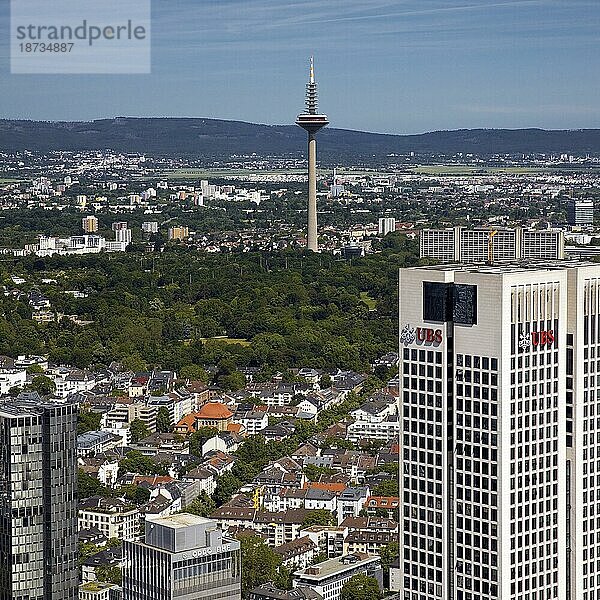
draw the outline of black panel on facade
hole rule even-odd
[[[430,282],[423,282],[423,320],[428,321],[434,321],[441,322],[452,321],[458,324],[473,325],[477,323],[477,287],[472,285],[464,285],[448,283]]]
[[[427,321],[434,321],[443,322],[451,320],[451,301],[450,284],[434,282],[423,282],[423,319]]]
[[[473,325],[477,323],[477,287],[472,285],[465,285],[455,284],[453,287],[453,322],[460,324]]]

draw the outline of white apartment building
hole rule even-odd
[[[78,529],[87,529],[96,528],[109,539],[114,538],[122,540],[133,540],[138,537],[140,517],[138,509],[133,506],[126,504],[123,500],[92,497],[81,502],[78,511]]]
[[[467,229],[463,227],[456,227],[445,229],[423,229],[420,234],[420,254],[422,258],[428,257],[443,262],[483,263],[488,262],[502,262],[520,260],[555,260],[564,258],[564,232],[560,230],[538,230],[518,228],[512,229],[503,228],[493,229]],[[491,231],[496,233],[490,238]]]
[[[396,227],[396,218],[391,217],[378,218],[378,234],[384,236],[390,233],[395,231]]]
[[[400,437],[402,530],[400,535],[402,580],[400,588],[402,600],[528,600],[580,598],[566,593],[578,577],[568,577],[567,560],[569,553],[566,384],[568,314],[578,310],[568,296],[568,282],[578,270],[566,263],[557,262],[533,265],[459,265],[405,269],[400,272],[400,347],[402,433]]]

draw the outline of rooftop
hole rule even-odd
[[[186,513],[178,513],[180,514],[175,514],[165,517],[153,519],[151,523],[174,529],[185,528],[191,526],[215,523],[210,519]]]
[[[344,556],[330,559],[325,561],[298,571],[296,572],[296,576],[302,580],[311,580],[318,581],[348,570],[353,569],[359,565],[372,563],[380,560],[379,556],[374,556],[358,552]]]

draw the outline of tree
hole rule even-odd
[[[142,420],[138,419],[134,419],[130,424],[131,439],[133,443],[137,443],[141,440],[150,435],[150,431],[147,426]]]
[[[399,546],[398,542],[391,542],[379,549],[379,553],[383,570],[384,576],[384,580],[389,583],[389,573],[390,567],[399,555]]]
[[[397,479],[391,479],[380,482],[373,489],[372,494],[376,496],[380,496],[397,497],[399,494],[399,485]]]
[[[121,486],[118,490],[117,494],[132,502],[138,506],[147,502],[150,498],[150,492],[147,488],[143,486],[130,484],[130,485]]]
[[[200,428],[189,437],[189,453],[202,459],[202,447],[205,442],[218,434],[218,428],[205,426]]]
[[[117,566],[104,565],[100,565],[95,568],[95,573],[97,581],[107,583],[112,583],[118,585],[122,585],[122,572],[121,568]]]
[[[246,384],[246,380],[244,375],[240,372],[236,370],[226,375],[224,375],[218,378],[218,383],[221,388],[225,390],[232,391],[236,391],[242,389]]]
[[[309,464],[305,466],[303,470],[305,475],[310,481],[314,482],[318,481],[322,475],[330,475],[335,473],[336,471],[327,467],[317,467],[319,466]]]
[[[37,392],[41,396],[48,396],[54,393],[56,386],[52,380],[48,377],[44,375],[36,375],[30,384],[26,386],[26,389]]]
[[[166,475],[167,470],[164,465],[155,463],[151,457],[143,455],[141,452],[132,450],[119,462],[119,471],[125,473],[134,473],[142,475]]]
[[[96,413],[89,410],[80,410],[77,420],[77,430],[78,436],[89,431],[95,431],[99,430],[102,416],[101,413]]]
[[[209,376],[205,369],[198,365],[186,365],[179,370],[179,378],[181,379],[193,381],[200,381],[206,384],[209,380]]]
[[[217,478],[216,487],[213,498],[217,505],[220,506],[231,499],[231,498],[244,483],[230,473],[227,472]]]
[[[281,557],[270,548],[262,537],[254,535],[240,537],[242,566],[242,595],[246,596],[249,591],[262,584],[272,581],[278,584],[282,578],[282,574],[280,570],[282,561]]]
[[[156,428],[159,433],[170,433],[173,427],[170,416],[168,408],[165,406],[161,406],[158,410],[157,414],[156,423]]]
[[[79,565],[81,565],[90,557],[96,554],[100,551],[100,548],[96,545],[90,542],[83,543],[78,543],[78,557]]]
[[[216,506],[215,502],[206,492],[202,492],[191,504],[187,506],[183,512],[192,514],[203,517],[207,517],[215,510]]]
[[[309,527],[315,525],[327,526],[335,524],[335,519],[333,514],[329,510],[323,509],[316,509],[314,510],[310,510],[304,519],[302,525],[303,528]]]
[[[78,469],[78,481],[77,486],[78,496],[80,499],[95,496],[111,497],[110,491],[97,479],[87,474],[82,469]]]
[[[359,574],[350,578],[343,586],[340,595],[340,600],[378,600],[383,597],[378,583],[376,579],[365,574]]]

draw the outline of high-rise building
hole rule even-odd
[[[154,221],[150,221],[152,222],[143,222],[141,227],[143,232],[148,233],[157,233],[159,229],[159,227],[158,222]]]
[[[420,232],[420,256],[431,258],[443,262],[483,263],[488,262],[502,262],[520,260],[555,260],[564,258],[564,232],[560,230],[539,230],[518,228],[512,229],[505,228],[491,229],[468,229],[461,227],[444,229],[425,229]]]
[[[388,217],[384,218],[379,218],[378,223],[378,234],[384,236],[390,233],[395,231],[396,227],[396,219],[392,217]]]
[[[600,597],[599,565],[600,555],[600,478],[598,464],[600,442],[600,264],[555,261],[529,264],[459,265],[405,269],[400,272],[401,409],[402,423],[400,447],[403,530],[401,534],[402,596],[404,600],[459,599],[538,600],[542,599],[595,600]]]
[[[317,113],[318,103],[317,85],[314,74],[314,62],[311,56],[309,80],[306,86],[306,98],[305,103],[306,111],[297,117],[296,124],[306,130],[308,134],[308,210],[307,244],[308,250],[318,251],[317,216],[316,181],[316,133],[330,123],[326,115]]]
[[[121,230],[129,228],[128,227],[128,223],[126,222],[113,222],[111,227],[113,231],[117,231]]]
[[[594,222],[594,201],[590,199],[572,199],[568,201],[567,210],[567,217],[569,225],[592,225]]]
[[[77,462],[76,449],[77,407],[72,404],[22,402],[14,401],[0,403],[0,600],[77,600],[78,594],[77,509]]]
[[[128,228],[120,228],[115,231],[115,241],[120,242],[126,244],[130,244],[132,240],[132,230]]]
[[[87,216],[82,219],[82,228],[85,233],[94,233],[98,231],[98,221],[97,217],[93,216]]]
[[[125,566],[123,576],[123,600],[157,600],[170,599],[193,600],[241,600],[241,583],[240,542],[234,539],[225,537],[214,521],[189,514],[181,513],[146,522],[145,542],[124,542]]]
[[[177,227],[172,227],[168,229],[168,236],[169,240],[182,241],[189,237],[189,228],[184,226],[175,226]]]

